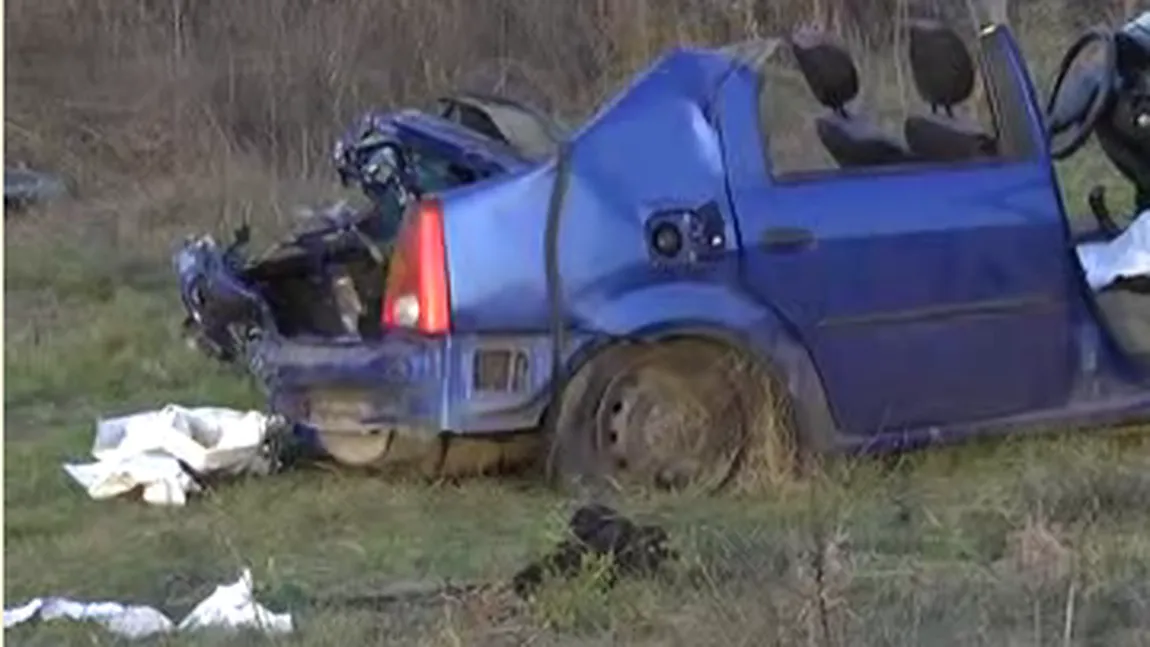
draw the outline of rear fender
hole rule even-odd
[[[805,441],[817,450],[830,450],[839,444],[839,434],[827,401],[821,378],[806,348],[782,318],[770,308],[725,285],[697,282],[675,282],[641,288],[616,298],[609,303],[588,309],[589,315],[580,317],[581,323],[594,331],[593,339],[575,354],[571,370],[575,370],[599,352],[614,344],[611,340],[632,339],[651,341],[681,336],[694,336],[712,339],[738,349],[759,361],[785,384],[795,406],[796,420]]]

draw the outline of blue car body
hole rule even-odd
[[[393,330],[375,339],[290,337],[268,330],[252,349],[251,364],[277,410],[307,427],[309,391],[319,385],[348,385],[364,390],[360,421],[425,434],[481,435],[537,428],[552,398],[552,306],[545,249],[548,206],[560,174],[569,172],[555,258],[561,279],[564,370],[573,371],[598,349],[624,338],[700,334],[735,344],[773,366],[792,396],[803,436],[824,450],[889,450],[1030,426],[1111,424],[1138,421],[1150,414],[1146,374],[1116,346],[1099,318],[1074,257],[1072,238],[1047,145],[1041,109],[1022,56],[1006,28],[984,32],[982,46],[997,66],[998,119],[1009,127],[1015,151],[1003,159],[819,173],[780,179],[772,170],[758,111],[762,80],[734,50],[677,49],[659,59],[570,137],[565,159],[531,160],[427,114],[400,113],[391,117],[398,138],[437,147],[440,153],[484,171],[481,180],[442,191],[451,315],[451,333],[433,337]],[[695,234],[681,258],[656,259],[646,241],[654,223],[688,217]],[[484,351],[508,351],[522,372],[505,385],[479,384],[475,367]],[[212,263],[184,256],[183,287]]]

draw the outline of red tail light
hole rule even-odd
[[[408,213],[400,228],[390,260],[383,301],[382,323],[385,328],[403,328],[415,330],[425,334],[443,334],[450,330],[450,312],[442,206],[437,199],[425,199],[417,203]]]

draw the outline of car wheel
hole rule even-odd
[[[765,470],[772,479],[793,469],[795,462],[787,410],[773,381],[757,368],[757,363],[725,346],[702,340],[684,339],[643,347],[624,347],[608,350],[592,359],[577,372],[560,397],[549,425],[551,440],[547,464],[551,477],[563,486],[593,497],[603,494],[652,489],[679,492],[712,493],[725,489],[744,471],[757,478]]]

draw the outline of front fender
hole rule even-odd
[[[816,450],[828,450],[840,445],[839,431],[828,404],[820,375],[806,347],[783,318],[772,309],[726,283],[676,281],[642,287],[617,296],[580,314],[581,325],[588,327],[598,339],[636,338],[649,340],[686,335],[708,337],[740,349],[767,365],[785,384],[795,406],[796,420],[804,439]]]

